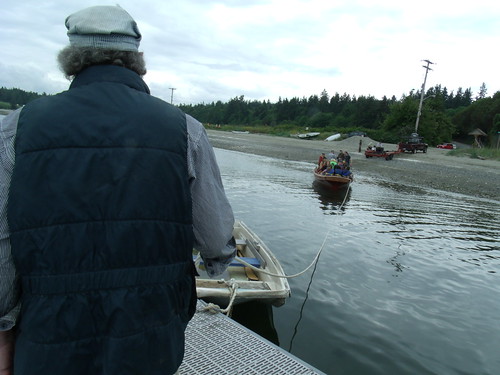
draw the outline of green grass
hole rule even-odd
[[[458,149],[452,150],[448,153],[453,156],[466,157],[481,159],[495,160],[500,161],[500,149],[494,148],[470,148],[468,149]]]
[[[284,124],[286,125],[268,126],[263,125],[247,126],[243,125],[239,126],[235,125],[223,125],[219,128],[212,127],[208,127],[208,129],[226,131],[248,131],[251,133],[255,133],[275,136],[288,137],[292,134],[299,134],[313,132],[320,132],[319,139],[324,138],[336,133],[339,133],[339,131],[329,131],[324,129],[318,130],[320,129],[310,128],[306,130],[304,127],[300,127],[292,125],[288,125]]]
[[[10,103],[0,101],[0,109],[11,109],[11,107]]]

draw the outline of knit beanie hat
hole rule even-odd
[[[65,21],[65,25],[68,30],[67,34],[71,45],[77,47],[86,47],[106,49],[122,51],[133,51],[137,52],[141,38],[141,34],[135,21],[125,10],[118,6],[94,6],[79,11],[68,16]]]

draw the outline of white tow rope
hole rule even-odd
[[[207,311],[214,314],[219,312],[228,315],[226,316],[231,316],[233,305],[237,295],[238,284],[233,278],[228,281],[222,279],[221,282],[224,282],[230,291],[230,300],[228,306],[224,309],[213,303],[209,303],[197,311],[201,312]],[[269,272],[250,264],[239,257],[235,257],[234,259],[244,265],[260,273],[279,278],[294,278],[300,276],[306,272],[317,263],[325,245],[327,239],[332,229],[330,229],[326,234],[322,244],[316,255],[310,265],[300,272],[292,275],[282,275]],[[348,185],[345,196],[339,208],[339,211],[343,207],[346,201],[350,187]],[[198,257],[195,261],[195,265],[200,263],[202,257]]]
[[[303,274],[309,270],[318,260],[322,252],[325,245],[327,239],[332,229],[330,229],[325,236],[324,240],[320,248],[315,257],[309,266],[302,271],[293,275],[282,275],[276,274],[263,270],[248,263],[239,257],[235,257],[235,260],[250,268],[254,270],[274,277],[285,278],[294,278],[299,276]],[[339,207],[339,211],[343,207],[346,201],[350,187],[348,186],[343,201]]]
[[[226,285],[230,291],[230,300],[228,305],[224,310],[218,305],[213,303],[209,303],[198,310],[200,312],[209,312],[213,314],[218,313],[222,313],[228,315],[226,316],[231,316],[233,305],[237,294],[238,284],[233,278],[228,281],[222,280]]]

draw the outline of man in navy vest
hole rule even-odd
[[[57,95],[36,100],[5,117],[0,130],[0,254],[2,277],[0,281],[0,373],[21,375],[154,374],[173,374],[181,364],[184,353],[184,331],[194,312],[196,297],[192,248],[200,251],[210,276],[221,274],[236,254],[232,233],[234,217],[224,191],[214,153],[202,124],[173,106],[152,96],[142,77],[146,72],[142,53],[138,51],[141,35],[134,19],[119,6],[97,6],[71,14],[66,20],[70,45],[60,52],[58,60],[66,76],[72,80],[69,90]]]

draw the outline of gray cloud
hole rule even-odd
[[[472,4],[452,8],[437,2],[417,4],[388,0],[373,3],[360,0],[329,2],[318,0],[262,0],[249,2],[226,0],[182,0],[137,2],[130,0],[121,0],[120,5],[135,17],[143,34],[141,49],[145,54],[148,70],[145,79],[154,94],[170,102],[171,87],[175,87],[174,102],[193,103],[223,101],[242,95],[249,100],[276,100],[280,97],[299,97],[320,94],[324,88],[331,94],[338,92],[354,95],[399,96],[421,86],[423,75],[420,60],[427,58],[438,63],[429,77],[428,85],[441,84],[451,90],[471,87],[475,92],[484,81],[490,94],[500,89],[500,80],[496,64],[496,27],[500,12],[500,4],[487,0],[478,0]],[[67,43],[64,21],[67,15],[89,5],[86,0],[40,2],[33,0],[5,0],[0,13],[0,37],[2,41],[2,59],[0,65],[0,86],[17,87],[31,91],[53,93],[66,89],[68,84],[59,71],[56,62],[56,55]],[[104,0],[104,4],[116,5],[114,1]],[[468,62],[464,54],[474,57]]]

